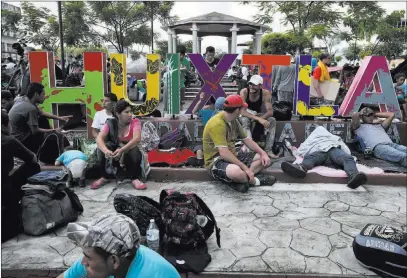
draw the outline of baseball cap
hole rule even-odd
[[[220,97],[216,99],[215,105],[215,109],[220,110],[222,110],[224,105],[225,99],[224,97]]]
[[[238,108],[243,107],[247,108],[248,106],[241,97],[240,95],[231,95],[227,96],[224,102],[223,108]]]
[[[69,223],[67,227],[67,237],[76,243],[79,247],[98,247],[109,253],[122,257],[127,257],[135,254],[140,245],[140,232],[135,222],[130,218],[122,214],[114,213],[111,214],[103,215],[94,220],[89,223]]]
[[[263,78],[259,75],[254,75],[250,78],[249,83],[253,83],[255,85],[263,84]]]
[[[361,115],[365,115],[366,116],[370,114],[374,114],[374,112],[371,108],[367,107],[364,107],[360,112]]]

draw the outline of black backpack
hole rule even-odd
[[[290,121],[292,117],[292,104],[289,102],[283,101],[273,102],[273,116],[276,120],[277,121]]]
[[[184,194],[173,190],[162,190],[160,197],[160,203],[164,228],[167,236],[167,247],[175,245],[180,248],[195,248],[201,243],[205,243],[207,239],[211,236],[214,230],[216,231],[217,244],[220,249],[220,230],[213,214],[206,204],[195,193],[188,193]],[[198,223],[196,218],[198,215],[207,217],[207,222],[202,228]]]
[[[136,196],[129,194],[117,194],[114,199],[114,206],[116,211],[127,216],[136,222],[142,236],[146,236],[146,232],[150,223],[150,219],[154,219],[160,231],[160,237],[161,239],[164,233],[161,217],[160,206],[156,201],[144,196]]]
[[[407,233],[404,232],[389,226],[385,226],[372,224],[367,224],[355,238],[353,242],[353,249],[356,259],[363,265],[380,276],[385,277],[407,277]]]

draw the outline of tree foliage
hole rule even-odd
[[[323,24],[318,24],[311,26],[307,31],[308,35],[312,40],[316,38],[320,40],[324,43],[327,48],[329,54],[334,55],[338,49],[337,48],[334,52],[335,45],[336,46],[340,43],[340,39],[338,35],[339,32],[331,27]]]
[[[343,57],[342,59],[342,56],[335,56],[335,61],[338,62],[342,61]]]
[[[301,48],[310,47],[311,43],[309,39],[305,36],[299,37],[290,32],[288,33],[270,33],[263,36],[262,41],[262,53],[267,54],[284,55],[288,53],[291,55],[294,55],[297,49]]]
[[[63,29],[64,33],[64,43],[68,46],[85,47],[91,45],[100,46],[101,42],[95,35],[90,32],[90,29],[86,21],[87,11],[85,2],[77,1],[70,1],[68,2],[62,2]]]
[[[22,14],[21,24],[20,28],[21,36],[24,37],[27,42],[37,45],[40,45],[43,49],[47,49],[51,50],[55,52],[58,48],[59,44],[59,25],[56,16],[51,14],[50,10],[48,8],[42,7],[37,8],[36,6],[29,2],[21,2]]]
[[[4,9],[1,9],[2,18],[1,31],[2,35],[4,35],[9,32],[17,33],[19,29],[18,26],[22,17],[20,13],[16,13],[16,12]]]
[[[274,14],[279,11],[283,16],[282,23],[291,27],[291,31],[297,41],[307,41],[306,34],[307,29],[317,24],[329,25],[335,27],[340,23],[341,13],[333,9],[334,2],[299,1],[291,2],[275,1],[277,2],[251,2],[259,9],[259,13],[255,18],[256,21],[263,24],[271,24],[274,20]],[[303,45],[299,44],[297,46],[297,51],[304,49]],[[243,4],[247,4],[250,2],[243,2]]]

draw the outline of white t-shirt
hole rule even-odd
[[[243,80],[247,80],[248,75],[248,71],[247,67],[243,66],[241,69],[243,77],[242,78]]]
[[[113,118],[113,116],[107,114],[105,109],[102,110],[97,112],[96,112],[93,120],[92,127],[98,129],[99,131],[102,130],[102,129],[108,118]]]

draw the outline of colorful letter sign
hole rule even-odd
[[[221,97],[225,97],[225,93],[220,83],[223,77],[231,66],[238,55],[236,54],[225,54],[219,62],[214,71],[211,70],[208,65],[200,54],[188,54],[188,56],[202,78],[206,84],[201,88],[201,92],[205,92],[205,98],[198,109],[201,109],[213,94],[215,99]],[[200,94],[198,94],[188,109],[186,114],[191,114],[193,109],[200,98]]]
[[[310,106],[310,86],[312,86],[311,73],[311,55],[301,55],[297,58],[296,69],[295,87],[294,96],[294,113],[304,116],[308,115],[311,116],[331,116],[338,115],[338,106],[322,105],[324,106]]]
[[[358,112],[360,108],[361,104],[379,104],[381,113],[387,111],[396,113],[396,117],[401,117],[400,110],[398,102],[393,85],[387,62],[385,56],[369,56],[364,58],[363,62],[355,77],[341,106],[339,111],[342,116],[350,116],[354,112]],[[373,80],[373,85],[376,92],[369,92],[369,87]]]
[[[126,55],[122,54],[115,53],[110,55],[111,73],[111,91],[116,95],[119,100],[123,98],[124,98],[128,101],[131,101],[128,99],[127,90],[127,76],[126,59]]]
[[[84,66],[85,86],[68,88],[62,87],[56,87],[54,56],[52,52],[29,52],[30,68],[30,74],[31,82],[37,82],[42,84],[45,88],[45,100],[41,107],[44,111],[52,113],[52,103],[81,103],[86,104],[86,115],[88,126],[88,136],[91,136],[91,126],[94,115],[97,111],[102,109],[101,104],[104,95],[107,90],[106,67],[106,54],[101,52],[84,52]]]
[[[242,64],[247,65],[259,65],[259,74],[263,79],[263,87],[267,90],[271,92],[272,90],[271,78],[272,74],[272,67],[275,65],[289,66],[291,57],[287,55],[258,55],[244,54],[242,57]]]
[[[173,115],[180,113],[180,60],[180,54],[167,54],[167,69],[165,81],[165,86],[167,91],[166,98],[166,112]]]

